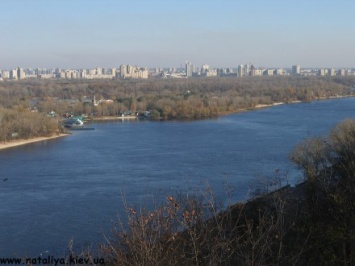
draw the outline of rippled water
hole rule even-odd
[[[34,256],[47,251],[51,254],[62,255],[69,239],[80,244],[103,242],[102,232],[109,233],[113,221],[122,210],[121,193],[125,193],[127,202],[141,204],[148,195],[163,195],[178,191],[196,191],[205,188],[207,183],[223,199],[226,185],[232,186],[232,201],[245,200],[249,192],[255,189],[256,180],[260,177],[272,177],[276,169],[280,169],[282,174],[289,173],[291,181],[297,179],[300,174],[288,160],[288,155],[293,146],[309,136],[326,134],[337,122],[349,117],[355,118],[355,98],[342,99],[276,106],[271,108],[225,116],[210,120],[180,122],[176,121],[162,122],[116,122],[92,124],[94,131],[74,131],[72,136],[0,151],[0,256],[25,255]],[[1,181],[5,178],[9,179],[5,182]]]

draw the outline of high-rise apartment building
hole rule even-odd
[[[17,79],[24,79],[25,77],[25,73],[23,69],[19,67],[16,68],[17,75]]]
[[[189,78],[187,77],[192,77],[193,71],[194,66],[189,62],[186,62],[185,69],[186,77]]]
[[[87,78],[87,70],[85,69],[81,69],[80,71],[79,69],[78,77],[82,78],[83,79]]]
[[[293,75],[297,75],[301,74],[301,70],[300,65],[293,65],[292,68],[292,73]]]
[[[318,75],[321,76],[325,76],[326,74],[326,73],[325,69],[319,69],[318,71]]]
[[[125,78],[127,74],[127,66],[125,65],[121,65],[120,68],[120,76],[121,78]]]
[[[251,67],[250,64],[246,64],[244,67],[244,76],[250,76]]]
[[[336,70],[332,68],[328,70],[328,75],[331,76],[335,76],[336,72],[334,71]]]
[[[273,76],[274,74],[274,70],[272,69],[267,69],[263,71],[263,75],[266,76]]]
[[[4,70],[2,72],[2,78],[7,79],[11,78],[10,77],[10,71]]]
[[[111,75],[114,79],[116,77],[117,73],[117,69],[116,68],[112,68],[111,71]]]
[[[242,77],[245,76],[244,73],[244,66],[243,65],[239,65],[238,68],[238,77]]]
[[[14,69],[10,71],[10,77],[8,78],[13,79],[17,79],[17,69]]]
[[[345,72],[346,74],[345,69],[341,69],[339,70],[338,71],[338,75],[343,76],[345,76]]]
[[[201,74],[203,74],[209,71],[210,68],[209,65],[205,64],[203,66],[202,64],[201,70]]]

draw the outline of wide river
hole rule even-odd
[[[42,253],[61,256],[72,238],[78,246],[104,242],[103,233],[109,236],[115,220],[122,211],[122,193],[129,204],[143,204],[146,198],[155,195],[160,198],[178,191],[199,192],[209,186],[222,201],[225,197],[226,187],[230,187],[232,201],[245,200],[263,179],[274,177],[276,169],[280,169],[280,175],[284,178],[288,172],[290,182],[300,179],[302,175],[287,158],[294,145],[308,137],[326,134],[336,124],[346,118],[355,118],[355,98],[334,99],[309,103],[287,104],[265,109],[223,116],[216,119],[198,121],[168,122],[130,121],[91,124],[96,129],[92,131],[74,131],[72,136],[0,151],[0,257],[11,256],[37,256]]]

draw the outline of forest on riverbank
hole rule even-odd
[[[334,97],[353,96],[355,91],[355,76],[315,77],[289,76],[271,77],[247,77],[241,78],[227,77],[176,79],[123,80],[119,79],[107,80],[31,80],[5,81],[0,83],[0,141],[7,141],[14,136],[22,138],[29,138],[49,135],[63,130],[57,120],[65,114],[80,115],[85,114],[92,118],[107,116],[116,116],[126,113],[133,114],[139,112],[149,111],[151,119],[201,119],[244,110],[253,109],[259,105],[269,105],[275,103],[289,103],[297,101],[309,101]],[[51,112],[57,114],[57,118],[46,117]],[[97,104],[92,101],[95,97]]]
[[[339,96],[348,96],[354,93],[352,87],[355,83],[355,76],[326,77],[279,76],[281,77],[246,77],[242,78],[228,77],[176,79],[123,80],[119,79],[107,80],[27,80],[12,82],[0,82],[0,107],[16,109],[21,108],[30,108],[34,106],[41,112],[47,113],[54,110],[57,114],[72,113],[76,115],[83,114],[99,116],[116,116],[129,110],[133,112],[150,110],[153,117],[159,119],[197,119],[216,116],[222,114],[236,112],[242,110],[255,108],[256,105],[280,102],[307,101]],[[84,101],[84,97],[94,99],[94,95],[97,101],[104,99],[96,106]]]
[[[64,132],[64,130],[59,124],[57,120],[40,113],[35,112],[31,112],[28,110],[0,109],[0,142],[6,143],[7,141],[24,140],[31,139],[37,137],[50,137],[54,135],[58,135]]]

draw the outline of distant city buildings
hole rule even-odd
[[[203,77],[232,76],[240,78],[252,76],[281,76],[288,75],[311,76],[346,76],[355,75],[354,69],[348,68],[337,69],[333,68],[301,68],[300,65],[293,65],[290,69],[278,68],[273,68],[257,67],[250,63],[238,65],[236,68],[214,68],[207,64],[203,64],[200,68],[190,62],[186,62],[184,67],[178,68],[174,67],[164,68],[155,68],[151,69],[130,65],[122,65],[118,68],[103,68],[99,67],[91,69],[45,69],[41,68],[33,69],[25,69],[18,67],[14,69],[6,70],[0,70],[0,81],[30,79],[66,79],[70,80],[75,79],[113,79],[117,78],[126,79],[147,79],[148,77],[159,78],[182,78]]]
[[[138,68],[137,66],[125,65],[121,65],[120,68],[120,77],[126,79],[126,78],[139,79],[147,79],[148,77],[148,70],[144,68]]]

